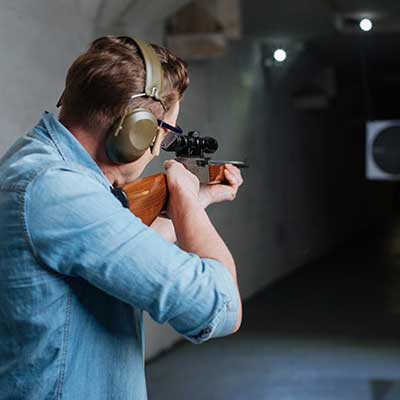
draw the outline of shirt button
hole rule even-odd
[[[203,330],[203,334],[206,335],[210,334],[211,330],[211,327],[208,327]]]

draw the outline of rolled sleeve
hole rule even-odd
[[[83,278],[98,288],[136,308],[145,310],[159,323],[169,323],[190,341],[200,343],[212,337],[223,336],[233,332],[238,314],[239,304],[238,292],[233,278],[227,268],[215,260],[205,259],[184,251],[177,246],[166,241],[152,229],[146,226],[128,210],[124,208],[105,186],[81,171],[67,168],[51,168],[35,178],[28,188],[25,196],[26,222],[33,253],[40,263],[61,274]]]
[[[213,338],[227,336],[233,332],[237,322],[240,304],[239,293],[231,273],[229,272],[227,268],[220,263],[214,260],[207,259],[210,268],[214,270],[216,280],[219,284],[219,294],[222,299],[221,303],[205,326],[199,331],[190,332],[185,335],[186,338],[193,343],[198,344]]]

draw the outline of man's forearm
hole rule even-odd
[[[183,165],[169,159],[165,164],[169,194],[169,199],[167,208],[167,212],[173,223],[178,243],[180,247],[184,250],[195,254],[202,258],[207,258],[216,260],[223,264],[222,268],[226,268],[231,274],[236,286],[237,293],[239,300],[239,306],[236,324],[233,331],[235,331],[239,328],[241,321],[241,305],[239,292],[236,275],[236,267],[232,255],[223,241],[211,223],[199,200],[199,181],[195,176],[185,169]]]
[[[187,204],[181,204],[177,207],[172,208],[171,212],[171,216],[179,245],[182,249],[196,254],[203,258],[209,258],[214,259],[222,263],[231,273],[235,281],[239,293],[237,278],[236,267],[232,256],[229,250],[215,229],[208,217],[204,209],[198,204],[194,204],[189,201]],[[234,331],[238,330],[240,326],[242,318],[242,308],[240,303],[237,320]]]
[[[186,251],[194,253],[203,258],[211,258],[220,262],[226,266],[236,280],[236,267],[232,255],[212,224],[205,210],[200,206],[198,202],[186,201],[184,204],[175,205],[170,211],[177,239],[181,248]]]
[[[159,216],[154,221],[151,225],[151,228],[155,230],[159,234],[166,240],[172,243],[176,243],[177,239],[174,226],[172,222],[169,218],[166,218]],[[204,192],[200,191],[199,196],[199,203],[202,208],[206,209],[211,202],[211,199]]]

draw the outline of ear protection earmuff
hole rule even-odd
[[[117,163],[128,163],[136,160],[140,157],[159,140],[158,133],[159,131],[157,118],[148,110],[141,108],[129,111],[127,110],[123,116],[113,127],[106,140],[106,152],[108,157],[113,161]],[[161,99],[163,87],[163,75],[161,63],[155,51],[152,46],[140,40],[132,39],[138,47],[143,57],[145,63],[146,83],[144,92],[132,96],[131,99],[142,97],[149,97],[162,103]]]

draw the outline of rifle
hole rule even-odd
[[[175,160],[182,163],[187,169],[199,178],[200,183],[211,184],[222,184],[226,183],[224,175],[224,165],[229,163],[241,168],[248,168],[249,166],[246,162],[236,161],[217,161],[203,155],[210,154],[215,152],[218,148],[218,143],[214,138],[208,137],[200,137],[199,132],[194,131],[187,134],[189,135],[180,135],[176,139],[169,147],[163,150],[170,151],[174,151],[176,156]],[[138,179],[115,190],[119,191],[114,193],[125,207],[129,208],[131,212],[142,220],[146,225],[150,225],[161,213],[165,208],[168,198],[168,189],[165,173],[161,173],[147,177]]]

